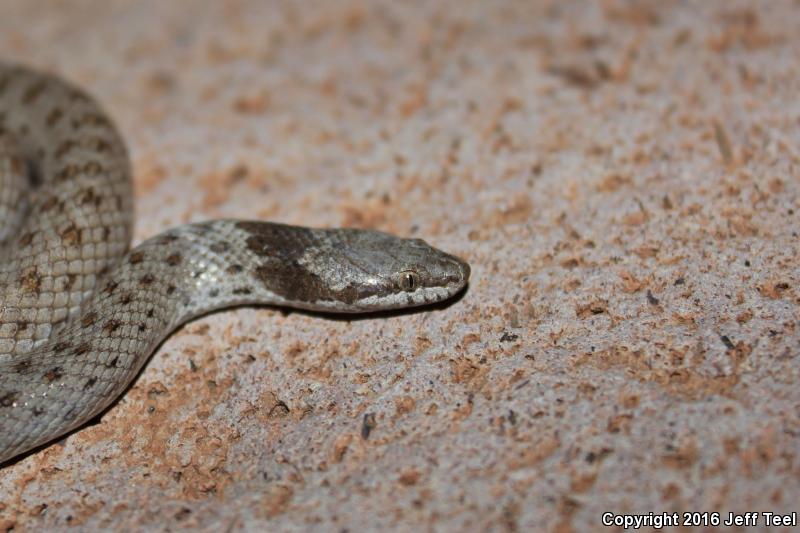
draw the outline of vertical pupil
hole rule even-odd
[[[406,279],[406,284],[409,289],[413,289],[414,283],[413,277],[410,273],[406,273],[405,277]]]

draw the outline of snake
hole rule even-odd
[[[418,238],[404,238],[372,229],[346,228],[313,228],[246,219],[218,219],[173,227],[131,248],[133,221],[133,178],[127,148],[112,119],[89,94],[61,77],[5,61],[0,64],[0,466],[47,445],[93,420],[125,392],[160,343],[180,325],[203,314],[231,306],[268,305],[315,312],[355,314],[386,311],[442,302],[465,290],[471,267],[461,258],[441,251]]]

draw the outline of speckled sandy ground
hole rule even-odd
[[[130,146],[137,184],[137,241],[178,223],[225,215],[314,225],[370,227],[423,238],[471,261],[472,284],[460,302],[429,312],[347,322],[269,309],[239,309],[196,320],[165,341],[129,393],[97,423],[0,471],[0,530],[40,531],[48,528],[342,530],[383,529],[584,531],[599,528],[602,513],[798,511],[800,496],[800,268],[797,233],[800,228],[800,12],[797,2],[560,2],[297,2],[137,1],[57,2],[2,0],[0,56],[60,73],[94,93],[117,120]]]

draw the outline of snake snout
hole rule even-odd
[[[461,260],[458,260],[458,267],[461,275],[462,285],[464,285],[468,282],[470,277],[471,271],[469,264]]]

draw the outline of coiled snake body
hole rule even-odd
[[[132,223],[132,186],[125,146],[109,118],[89,96],[62,80],[23,68],[0,63],[0,346],[0,464],[79,427],[107,407],[126,388],[161,340],[180,324],[210,310],[241,304],[268,304],[331,312],[366,312],[439,302],[458,292],[468,282],[469,268],[466,263],[417,239],[403,239],[376,231],[349,229],[313,229],[257,221],[219,220],[177,227],[148,240],[128,253]]]

